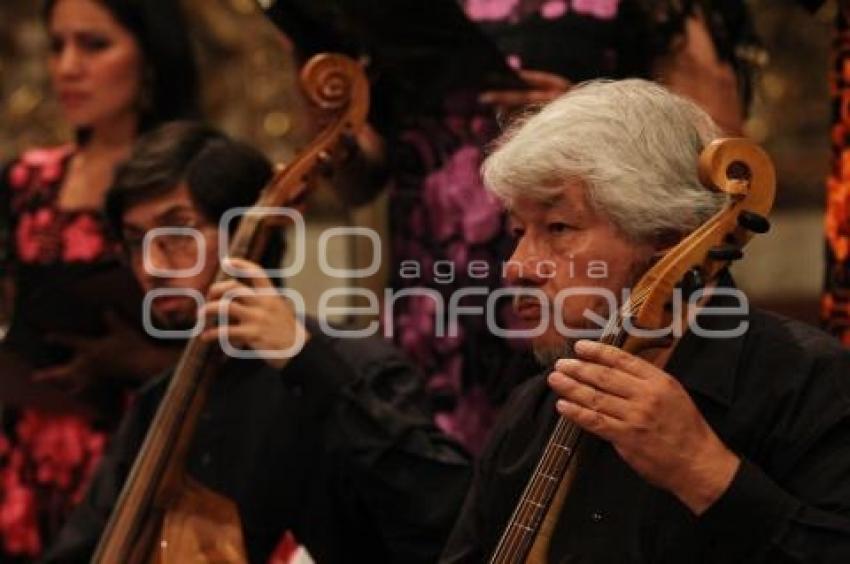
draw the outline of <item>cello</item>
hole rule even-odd
[[[209,387],[223,356],[217,344],[205,343],[197,337],[190,339],[172,376],[91,561],[100,564],[182,563],[244,563],[247,559],[238,510],[232,501],[195,481],[186,471],[186,458]],[[311,58],[301,70],[301,84],[308,100],[321,112],[323,127],[313,141],[288,165],[279,169],[263,190],[254,208],[242,217],[228,250],[228,256],[257,261],[265,248],[272,219],[264,217],[263,210],[299,205],[317,177],[344,157],[347,147],[342,141],[356,133],[366,123],[369,101],[369,86],[362,66],[348,57],[334,54],[321,54]],[[230,279],[220,268],[215,278],[216,282]],[[275,217],[275,227],[282,221]]]
[[[650,349],[670,349],[671,339],[645,337],[649,332],[661,335],[671,322],[685,323],[695,308],[683,307],[671,314],[669,304],[677,289],[689,291],[711,284],[731,262],[742,257],[741,249],[755,233],[764,233],[770,228],[766,217],[772,206],[775,193],[775,172],[769,156],[759,147],[746,138],[717,139],[708,145],[699,156],[698,167],[700,181],[708,189],[724,193],[728,198],[722,209],[660,257],[638,281],[625,303],[611,315],[601,334],[600,341],[637,355]],[[539,564],[547,562],[551,539],[571,487],[580,458],[582,429],[565,417],[560,415],[529,480],[490,559],[490,564],[527,563]],[[643,336],[634,335],[625,330],[626,322],[640,329]]]

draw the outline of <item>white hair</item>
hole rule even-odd
[[[647,80],[631,79],[619,81],[592,81],[581,84],[536,112],[519,119],[497,140],[494,150],[481,167],[487,188],[509,206],[518,198],[550,202],[562,194],[567,183],[579,181],[585,188],[588,202],[596,212],[604,215],[626,236],[639,241],[653,241],[671,234],[683,235],[692,231],[722,207],[726,197],[703,186],[698,179],[697,160],[702,148],[720,135],[720,131],[707,114],[693,103]]]

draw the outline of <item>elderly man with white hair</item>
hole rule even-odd
[[[723,207],[725,197],[704,188],[697,179],[697,156],[719,131],[697,106],[645,80],[585,83],[509,128],[483,167],[486,185],[507,207],[517,245],[504,271],[510,283],[548,299],[518,299],[517,314],[531,326],[546,325],[532,341],[536,355],[549,368],[517,389],[508,402],[479,461],[475,480],[441,562],[484,562],[492,555],[560,414],[585,430],[573,480],[548,548],[548,562],[605,563],[850,562],[850,354],[823,332],[735,301],[735,315],[700,317],[701,326],[713,329],[709,336],[688,331],[674,346],[637,357],[605,344],[575,338],[576,333],[594,327],[591,319],[611,313],[603,294],[631,288],[658,256]],[[707,305],[728,306],[731,292],[716,292]],[[732,279],[725,273],[715,285],[732,289]],[[555,300],[560,291],[582,289],[563,301]]]

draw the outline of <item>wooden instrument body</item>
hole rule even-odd
[[[712,282],[732,260],[730,250],[739,250],[751,237],[753,232],[764,232],[754,226],[765,220],[773,204],[776,180],[773,165],[765,152],[748,139],[718,139],[707,146],[699,157],[698,167],[700,180],[708,189],[725,193],[728,199],[726,206],[662,256],[643,276],[632,290],[630,299],[610,321],[600,340],[634,354],[639,354],[648,349],[668,349],[676,342],[668,336],[653,338],[634,336],[623,330],[623,320],[628,318],[632,327],[662,332],[676,321],[667,307],[677,288],[689,274],[695,273],[704,282]],[[554,430],[491,559],[491,564],[521,563],[546,564],[552,539],[577,470],[576,459],[580,459],[582,433],[579,427],[564,417],[559,417]],[[682,306],[678,321],[684,328],[692,311]]]
[[[238,510],[233,501],[199,484],[187,474],[185,460],[222,353],[218,348],[193,337],[189,342],[167,388],[92,560],[99,564],[141,564],[151,562],[164,564],[215,563],[241,564],[248,561]],[[354,134],[365,124],[369,102],[368,82],[361,64],[341,55],[323,54],[312,57],[301,71],[302,86],[308,99],[323,113],[323,129],[289,166],[280,168],[263,191],[253,210],[241,218],[227,255],[257,261],[264,253],[268,227],[281,225],[274,215],[265,220],[268,210],[300,206],[308,189],[315,184],[316,176],[332,166],[345,148],[339,141]],[[216,282],[231,278],[223,271],[218,271]]]
[[[137,541],[128,554],[128,564],[167,564],[204,563],[239,564],[248,563],[238,509],[231,500],[205,487],[186,476],[178,491],[165,508],[153,508],[143,526],[138,533]]]
[[[173,564],[202,562],[215,563],[242,563],[248,561],[237,507],[231,500],[204,487],[187,476],[176,499],[171,505],[162,522],[160,538],[158,545],[154,544],[151,562],[158,564]]]

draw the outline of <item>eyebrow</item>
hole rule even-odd
[[[184,204],[176,204],[156,216],[156,222],[161,225],[168,223],[180,215],[189,214],[193,216],[198,215],[193,208]]]
[[[184,204],[176,204],[155,216],[151,227],[140,226],[129,222],[124,222],[123,230],[128,231],[145,232],[157,226],[166,226],[175,220],[177,215],[189,213],[194,217],[198,215],[192,207]]]
[[[555,208],[559,206],[565,199],[563,195],[559,195],[547,199],[542,201],[541,204],[543,206],[547,209],[547,211]],[[574,209],[574,206],[572,206],[568,209]]]
[[[96,25],[89,25],[86,27],[74,27],[52,28],[48,29],[47,33],[50,38],[58,38],[63,39],[70,36],[73,39],[88,38],[94,36],[111,40],[115,37],[107,28]]]

